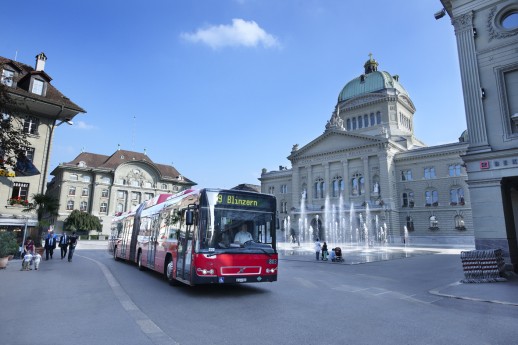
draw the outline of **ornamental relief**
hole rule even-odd
[[[457,33],[468,29],[472,29],[473,25],[473,17],[474,15],[472,11],[470,12],[465,14],[454,18],[452,21],[453,26],[454,24],[455,32]]]
[[[495,5],[490,11],[486,25],[489,35],[489,42],[493,39],[501,39],[511,37],[518,34],[518,30],[506,31],[504,31],[497,26],[497,22],[495,19],[495,13],[497,9]]]

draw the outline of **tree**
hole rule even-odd
[[[99,218],[88,213],[77,210],[73,210],[69,216],[65,219],[64,226],[65,231],[86,231],[91,230],[102,231],[102,226],[101,222]]]
[[[41,237],[43,232],[43,228],[50,226],[50,219],[58,216],[59,205],[59,200],[51,196],[39,193],[32,195],[33,202],[28,204],[28,206],[22,212],[29,212],[36,211],[39,229],[38,233],[38,237],[34,243],[41,243]]]
[[[0,84],[0,165],[0,169],[5,170],[6,166],[14,167],[15,166],[19,156],[24,155],[30,144],[27,139],[27,135],[23,130],[23,124],[21,119],[19,116],[15,116],[16,103],[10,96],[8,92],[8,87],[1,83]]]

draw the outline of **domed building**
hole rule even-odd
[[[414,136],[413,122],[416,109],[408,93],[400,82],[400,77],[378,69],[378,62],[371,57],[364,63],[364,72],[347,83],[339,93],[336,105],[321,135],[303,146],[294,145],[288,158],[292,165],[291,169],[281,166],[277,172],[263,169],[260,179],[262,192],[273,194],[277,197],[280,239],[310,242],[316,238],[333,243],[364,242],[380,242],[421,244],[425,245],[442,244],[474,245],[469,193],[466,182],[467,175],[461,157],[466,152],[468,143],[461,140],[450,144],[435,146],[428,146]]]

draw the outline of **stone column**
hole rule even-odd
[[[368,161],[369,163],[369,157],[367,156],[362,158],[363,162],[364,178],[365,198],[365,202],[369,202],[371,193],[370,188],[370,178],[371,180]]]
[[[298,207],[299,202],[301,197],[302,190],[300,190],[301,183],[300,178],[300,174],[299,167],[297,166],[293,166],[292,169],[292,181],[291,190],[292,192],[291,205],[288,205],[288,210],[290,210],[292,206],[293,207]]]
[[[470,12],[451,19],[455,29],[455,33],[457,37],[457,44],[459,55],[459,61],[462,83],[465,107],[467,126],[469,137],[469,146],[468,151],[473,151],[488,150],[489,148],[487,133],[485,122],[481,91],[480,78],[473,32],[473,20],[474,12]]]
[[[343,162],[342,160],[343,168],[343,172],[342,176],[344,183],[345,188],[343,197],[345,205],[346,204],[350,204],[351,186],[349,175],[348,162],[346,158]]]
[[[324,167],[324,176],[326,189],[324,194],[324,198],[329,195],[329,191],[332,186],[330,183],[330,163],[328,162],[322,164]]]
[[[307,198],[306,205],[313,202],[313,185],[314,183],[312,173],[312,167],[313,166],[310,165],[306,166],[308,179],[307,184]]]

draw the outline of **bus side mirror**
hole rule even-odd
[[[189,209],[187,209],[185,215],[185,219],[186,225],[193,225],[194,221],[193,220],[193,211]]]

